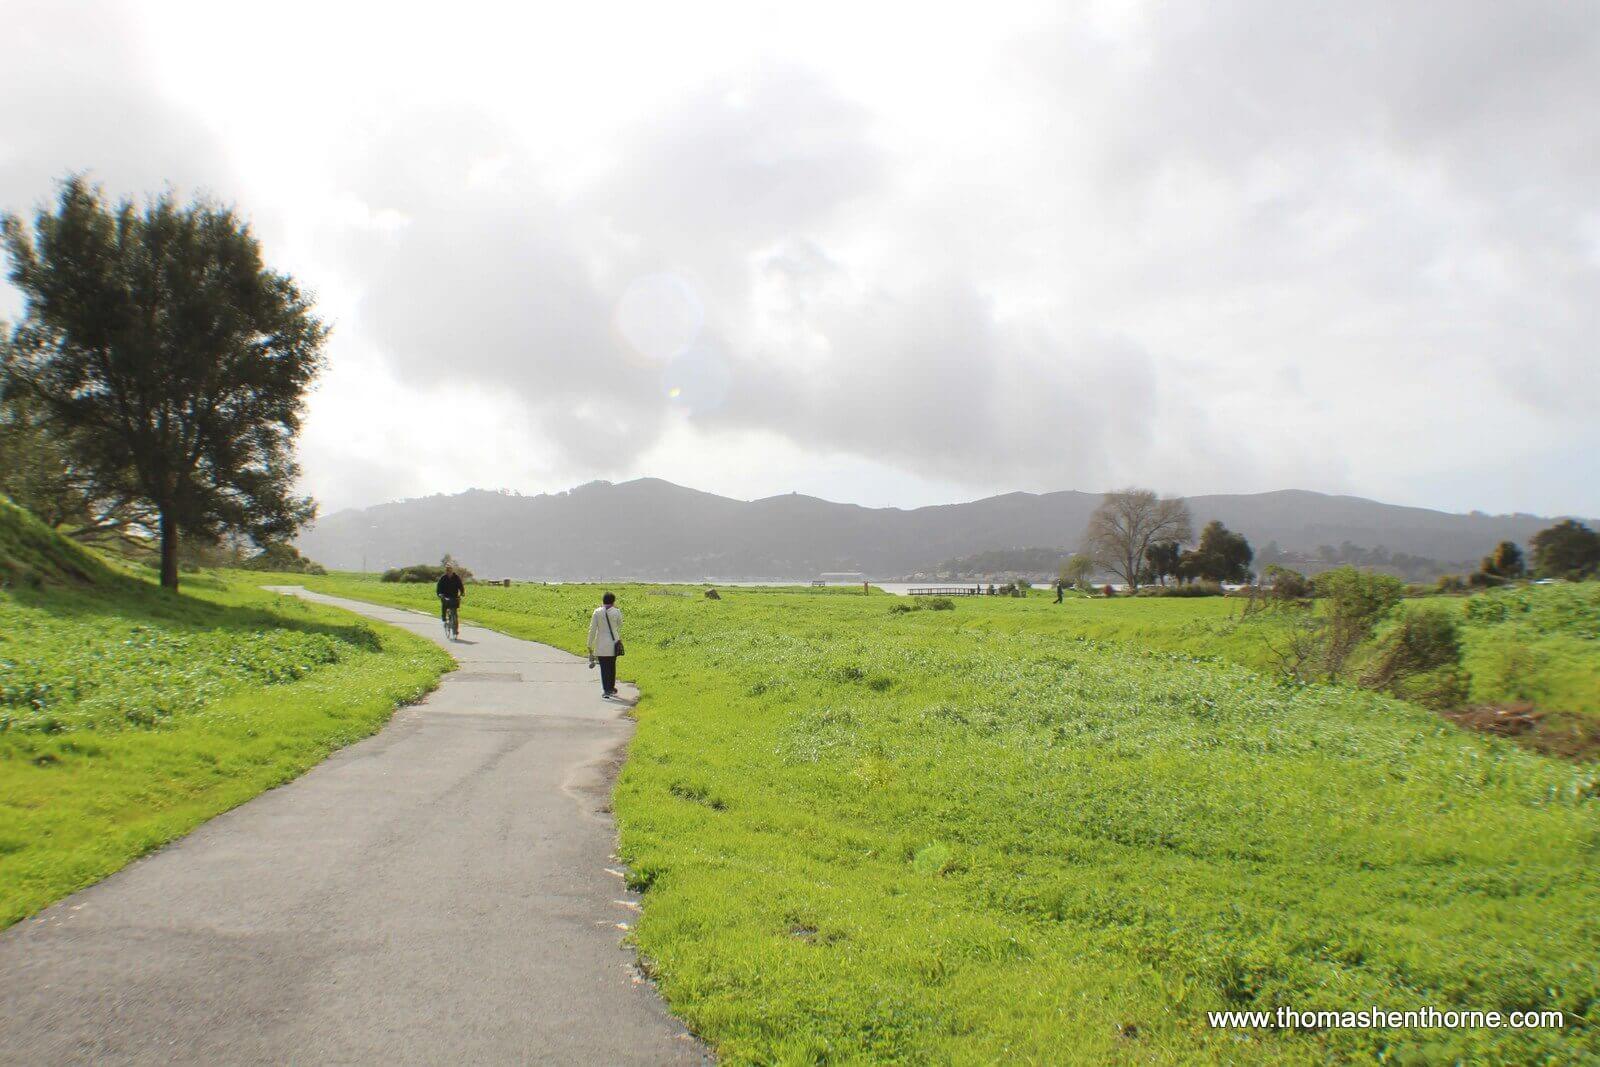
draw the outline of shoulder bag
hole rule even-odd
[[[607,627],[614,644],[614,650],[613,655],[619,657],[624,655],[624,649],[623,642],[617,638],[609,618],[609,607],[602,607],[602,613],[605,619]]]

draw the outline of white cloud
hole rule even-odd
[[[1462,508],[1600,512],[1596,366],[1600,153],[1600,16],[1588,5],[1455,3],[1297,8],[1261,2],[1192,6],[1019,4],[957,14],[844,4],[389,6],[381,12],[292,1],[272,8],[173,5],[159,20],[135,4],[25,5],[9,19],[12,63],[0,73],[0,207],[27,210],[62,173],[86,167],[116,191],[208,188],[251,214],[274,262],[303,279],[335,322],[329,378],[314,397],[302,451],[308,486],[335,505],[471,485],[551,489],[597,477],[651,474],[754,496],[794,488],[870,502],[918,503],[995,491],[1148,483],[1170,491],[1245,491],[1295,485]],[[461,420],[460,441],[438,439],[440,417]]]

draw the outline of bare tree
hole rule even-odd
[[[1104,568],[1120,577],[1130,590],[1136,590],[1150,547],[1158,541],[1185,542],[1192,536],[1190,513],[1185,501],[1175,498],[1160,498],[1149,490],[1131,488],[1105,494],[1103,501],[1091,517],[1084,538],[1084,549]]]

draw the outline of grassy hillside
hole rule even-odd
[[[187,576],[183,596],[170,595],[61,540],[26,514],[0,499],[0,568],[8,578],[0,591],[0,927],[6,926],[186,832],[202,821],[301,773],[332,751],[381,727],[397,704],[429,690],[449,659],[428,642],[217,577]]]
[[[1581,712],[1600,717],[1600,581],[1495,591],[1454,601],[1466,622],[1466,664],[1473,679],[1473,698],[1488,702],[1529,701],[1542,707]]]
[[[111,585],[121,576],[99,557],[58,534],[0,494],[0,588],[37,588],[44,584]]]
[[[1085,616],[1036,600],[957,601],[954,610],[894,612],[891,598],[730,589],[715,603],[685,590],[619,587],[629,649],[622,673],[641,684],[640,727],[615,797],[625,857],[648,900],[636,937],[672,1006],[729,1061],[1288,1062],[1367,1057],[1408,1062],[1567,1062],[1600,1055],[1600,769],[1556,761],[1456,729],[1429,712],[1372,694],[1327,687],[1287,688],[1234,663],[1086,638]],[[1569,1013],[1566,1030],[1214,1031],[1205,1025],[1208,1008],[1555,1008]],[[577,650],[597,589],[524,586],[469,591],[467,619]],[[429,607],[432,591],[336,577],[307,585],[389,603]],[[1168,601],[1131,604],[1140,611],[1189,606]]]

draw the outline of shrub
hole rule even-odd
[[[1263,584],[1270,589],[1272,597],[1279,600],[1301,600],[1313,596],[1313,584],[1302,572],[1276,564],[1269,564],[1265,569],[1263,575]]]
[[[1399,579],[1389,575],[1359,571],[1349,566],[1319,574],[1312,583],[1315,594],[1324,600],[1325,610],[1320,615],[1312,611],[1309,601],[1286,601],[1293,612],[1288,625],[1263,634],[1268,654],[1288,677],[1299,682],[1319,678],[1331,681],[1340,677],[1350,657],[1401,599],[1404,586]]]
[[[395,568],[385,571],[380,578],[384,582],[411,583],[436,583],[444,572],[444,566],[432,564],[417,564],[399,568]],[[465,582],[471,578],[471,573],[457,565],[457,572]]]
[[[1313,583],[1316,593],[1326,604],[1323,669],[1330,678],[1338,675],[1352,652],[1375,631],[1378,624],[1399,601],[1404,587],[1401,580],[1391,575],[1362,571],[1346,566],[1317,575]]]
[[[1204,579],[1170,586],[1151,586],[1141,587],[1135,595],[1142,597],[1207,597],[1224,595],[1224,591],[1219,582]]]
[[[1380,689],[1436,707],[1457,704],[1466,698],[1466,684],[1461,669],[1462,646],[1459,622],[1454,615],[1436,609],[1417,607],[1404,612],[1395,626],[1379,643],[1377,654],[1362,675],[1361,684],[1367,688]]]
[[[949,597],[917,597],[899,601],[889,608],[890,614],[900,614],[923,610],[940,611],[954,610],[955,604]]]
[[[1314,591],[1310,580],[1301,572],[1275,564],[1270,564],[1263,570],[1261,582],[1247,587],[1243,594],[1248,598],[1243,614],[1247,616],[1265,612],[1278,613],[1307,606]]]
[[[1467,587],[1466,583],[1459,575],[1448,574],[1439,576],[1436,582],[1436,591],[1444,594],[1464,592]]]

